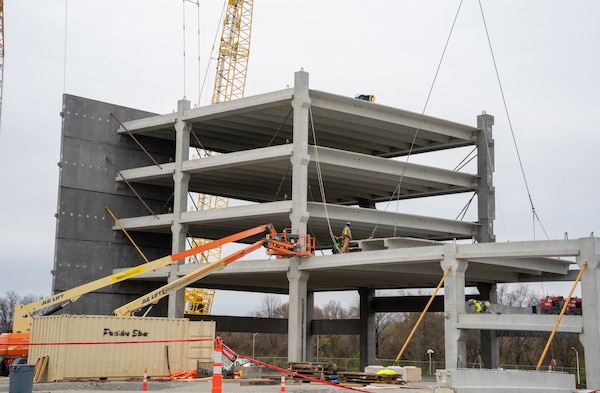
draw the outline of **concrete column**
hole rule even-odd
[[[373,299],[375,295],[375,290],[366,288],[359,288],[360,304],[360,367],[359,371],[363,371],[366,366],[375,364],[376,356],[376,315],[373,309]]]
[[[309,115],[310,101],[308,83],[308,73],[301,71],[295,73],[294,95],[292,100],[293,114],[293,154],[291,158],[292,168],[292,210],[290,214],[291,227],[299,230],[301,234],[307,234],[307,223],[309,215],[307,207],[308,179],[308,165],[310,158],[308,153]],[[298,271],[299,258],[290,258],[290,269],[288,273],[289,287],[288,349],[288,361],[293,362],[306,361],[309,341],[312,349],[312,340],[307,340],[308,328],[307,301],[308,303],[307,284],[309,273]]]
[[[180,224],[180,217],[182,213],[187,211],[188,192],[190,175],[182,172],[182,167],[183,161],[188,160],[189,156],[190,140],[190,128],[188,124],[182,120],[184,112],[190,108],[190,102],[186,100],[180,100],[178,103],[178,113],[177,120],[175,124],[176,140],[175,149],[175,173],[173,174],[174,190],[173,222],[171,226],[172,236],[172,252],[175,253],[185,250],[186,245],[187,227]],[[181,290],[169,295],[168,300],[168,318],[182,318],[184,314],[184,291]],[[167,281],[172,282],[178,278],[178,265],[174,264],[169,267],[169,275]]]
[[[444,258],[441,262],[441,267],[444,272],[449,268],[451,269],[444,283],[445,343],[445,361],[447,369],[466,367],[466,331],[457,328],[458,318],[458,313],[465,313],[465,273],[469,262],[455,259],[457,247],[455,244],[448,244],[444,246]]]
[[[313,361],[314,357],[314,351],[313,347],[314,343],[314,339],[311,328],[314,317],[314,292],[308,292],[307,295],[306,324],[307,328],[306,337],[305,359],[309,362]]]
[[[288,362],[302,362],[306,361],[306,355],[305,351],[306,347],[307,325],[307,307],[308,299],[307,284],[309,277],[309,273],[297,270],[300,261],[300,257],[294,257],[290,259],[290,269],[287,274],[289,285],[289,306],[288,329]]]
[[[493,184],[494,160],[494,141],[492,135],[492,127],[494,123],[494,117],[490,115],[484,114],[477,117],[477,128],[483,130],[477,134],[477,145],[478,173],[479,177],[478,184],[478,223],[480,224],[477,236],[477,241],[481,243],[486,242],[495,242],[495,237],[493,223],[495,216],[495,189]]]
[[[588,264],[581,278],[583,332],[580,336],[580,340],[584,347],[585,365],[587,390],[600,389],[600,272],[599,268],[600,264],[600,239],[596,238],[580,239],[580,254],[576,257],[576,261],[580,268],[586,263]]]
[[[489,330],[481,330],[480,334],[481,356],[484,367],[490,369],[499,368],[500,364],[500,355],[499,338],[495,333],[495,331]],[[480,300],[488,300],[492,303],[497,304],[497,288],[496,284],[482,283],[478,283],[477,287],[480,294]]]
[[[310,103],[308,77],[308,73],[303,71],[295,72],[295,77],[294,94],[292,102],[293,112],[293,154],[291,158],[292,167],[292,209],[290,216],[292,227],[298,229],[301,234],[307,234],[307,223],[309,216],[307,205],[308,181],[308,165],[310,161],[310,157],[308,152],[309,130],[309,115]]]

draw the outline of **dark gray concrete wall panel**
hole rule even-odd
[[[62,289],[66,290],[73,284],[77,285],[89,282],[91,277],[102,277],[112,274],[113,269],[124,268],[135,266],[145,263],[143,258],[128,241],[122,241],[125,239],[116,238],[114,242],[87,241],[79,239],[70,239],[64,238],[57,245],[57,251],[62,257],[56,264],[55,283],[58,284],[60,278],[64,278]],[[137,234],[130,234],[148,259],[154,259],[171,254],[169,250],[161,249],[136,240],[141,237]],[[123,236],[121,233],[116,236]]]
[[[161,200],[145,199],[141,201],[135,196],[103,193],[73,188],[61,187],[58,213],[59,225],[57,232],[57,238],[72,238],[76,237],[85,240],[90,240],[94,239],[112,242],[116,241],[113,229],[114,221],[106,209],[107,206],[118,219],[134,216],[152,215],[147,206],[151,208],[155,214],[166,213],[170,206],[167,193],[163,194],[165,199]],[[150,244],[154,243],[157,238],[153,237]],[[148,187],[140,187],[143,189]]]
[[[167,187],[147,185],[135,185],[135,192],[125,185],[114,181],[120,170],[141,165],[152,165],[152,161],[130,137],[118,134],[119,122],[112,117],[111,113],[121,121],[126,121],[151,116],[151,113],[69,95],[64,95],[62,114],[63,118],[61,152],[53,291],[61,291],[112,274],[113,269],[138,265],[145,262],[124,234],[113,230],[114,220],[105,208],[109,207],[118,219],[152,214],[144,204],[145,202],[156,215],[168,211],[172,190]],[[171,238],[169,234],[137,233],[130,234],[149,260],[171,254]],[[88,314],[98,313],[105,308],[111,311],[122,304],[119,296],[111,296],[112,291],[118,294],[122,286],[112,285],[100,300],[95,293],[87,295],[86,305],[79,305],[74,308]],[[156,141],[152,138],[140,137],[145,149],[159,162],[170,162],[174,150],[173,143],[168,141]],[[153,289],[158,285],[137,283],[127,288],[128,297],[133,298]],[[144,203],[137,197],[136,192],[144,199]]]

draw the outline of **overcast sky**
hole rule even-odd
[[[292,86],[294,73],[302,68],[310,74],[310,88],[353,97],[357,93],[374,94],[378,103],[474,126],[482,110],[495,116],[497,219],[495,225],[498,241],[540,240],[547,237],[539,224],[534,225],[530,201],[516,153],[515,140],[533,204],[549,239],[588,237],[593,232],[600,236],[599,182],[598,173],[600,138],[597,114],[600,103],[600,1],[517,0],[481,1],[508,113],[504,107],[478,1],[464,0],[427,107],[425,103],[460,1],[255,0],[246,97]],[[193,103],[209,104],[215,64],[209,62],[223,1],[202,1],[198,25],[198,7],[189,3],[185,6],[185,35],[182,0],[21,0],[4,2],[5,47],[0,147],[2,188],[0,203],[4,223],[0,240],[0,297],[9,289],[22,294],[50,295],[53,262],[61,124],[59,115],[63,93],[159,113],[171,113],[184,96]],[[456,207],[437,204],[417,213],[455,218],[459,212]],[[218,295],[213,313],[230,312]],[[208,83],[201,95],[199,85],[206,74]],[[415,207],[407,203],[398,209],[409,212]],[[446,163],[452,169],[459,161]]]

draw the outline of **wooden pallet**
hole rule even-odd
[[[337,368],[335,364],[327,363],[302,362],[301,362],[296,362],[292,363],[288,363],[288,369],[295,372],[300,373],[319,373],[332,374],[336,372]]]

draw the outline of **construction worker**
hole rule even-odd
[[[468,305],[472,307],[472,313],[488,313],[492,314],[494,312],[490,310],[490,302],[488,301],[483,301],[471,299],[468,301]]]
[[[346,223],[343,229],[340,237],[342,246],[341,247],[341,253],[345,253],[348,252],[349,244],[350,240],[352,239],[352,235],[350,227],[350,222],[346,222]]]

